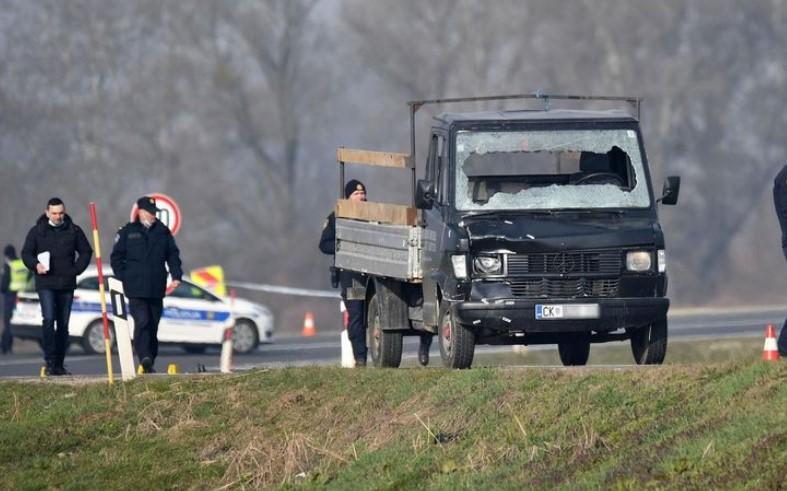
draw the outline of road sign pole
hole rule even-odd
[[[103,325],[103,330],[108,378],[109,385],[114,383],[113,371],[111,357],[111,346],[108,322],[102,264],[96,207],[95,202],[90,202],[89,207],[92,229],[95,254],[99,283],[99,288],[101,309]]]

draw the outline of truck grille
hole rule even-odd
[[[514,297],[523,298],[554,297],[574,298],[579,297],[616,297],[618,293],[619,279],[562,278],[558,279],[548,278],[530,279],[512,278],[509,282]]]
[[[512,254],[508,256],[508,276],[540,274],[585,274],[589,273],[610,274],[619,274],[622,266],[622,253],[619,249],[605,250],[568,251],[549,253],[523,254]]]

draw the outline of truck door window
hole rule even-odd
[[[439,204],[446,204],[447,172],[446,166],[447,158],[446,159],[447,150],[446,139],[442,136],[438,134],[437,141],[436,176],[437,200]]]
[[[427,163],[425,173],[425,178],[434,182],[435,172],[437,141],[437,135],[433,134],[430,143],[427,158]]]

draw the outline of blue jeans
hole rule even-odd
[[[780,334],[777,341],[778,351],[782,358],[787,358],[787,320],[785,320],[785,323],[781,330]]]
[[[68,328],[73,298],[73,290],[59,290],[43,289],[38,291],[43,319],[42,334],[42,341],[44,352],[44,358],[47,366],[51,368],[63,366],[64,360],[69,338]]]

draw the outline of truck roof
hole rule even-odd
[[[444,112],[434,118],[448,125],[458,122],[515,122],[520,121],[524,122],[543,121],[591,121],[637,122],[636,118],[627,112],[619,109],[605,110],[571,110],[565,109],[543,110],[512,110],[457,113]]]

